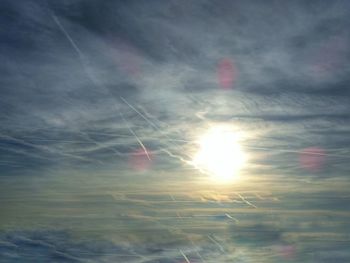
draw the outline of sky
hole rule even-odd
[[[130,262],[134,263],[209,262],[350,262],[350,176],[350,66],[350,1],[220,1],[198,0],[194,1],[72,0],[53,1],[35,0],[17,1],[3,0],[0,4],[0,82],[0,254],[1,262]],[[193,158],[200,147],[198,138],[213,128],[226,126],[239,138],[239,144],[247,158],[237,180],[226,183],[215,181],[210,173],[193,164]],[[221,153],[211,152],[213,158]]]

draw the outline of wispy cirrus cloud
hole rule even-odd
[[[65,1],[61,2],[30,0],[25,5],[3,0],[0,33],[1,81],[0,144],[1,196],[9,202],[4,205],[1,229],[16,228],[23,223],[29,230],[14,232],[2,238],[1,250],[10,262],[25,257],[18,250],[64,261],[86,260],[71,250],[67,255],[54,253],[51,246],[81,249],[73,237],[62,238],[58,232],[37,233],[37,229],[57,225],[63,232],[78,228],[77,218],[69,218],[70,213],[84,218],[79,236],[94,239],[82,233],[95,226],[107,226],[104,231],[98,228],[110,242],[90,259],[111,261],[115,255],[107,255],[112,249],[120,253],[137,253],[141,255],[126,259],[132,262],[152,262],[203,261],[215,258],[222,262],[260,262],[303,261],[318,262],[345,261],[350,257],[345,248],[350,238],[343,233],[347,231],[348,193],[350,111],[349,96],[349,2],[298,1],[281,4],[276,2],[152,1],[146,4],[134,1]],[[187,162],[195,150],[197,137],[210,126],[219,123],[231,124],[243,135],[241,143],[249,158],[239,186],[221,187],[209,185],[204,176]],[[41,223],[36,225],[30,220],[14,219],[17,210],[25,218],[35,217]],[[51,233],[53,239],[49,246],[42,244]],[[24,236],[26,241],[17,242],[16,235]],[[82,251],[87,254],[91,247],[83,245]],[[66,199],[56,193],[70,193]],[[107,233],[114,228],[121,235]],[[151,193],[159,193],[153,201]],[[19,197],[27,200],[22,206]],[[152,244],[138,247],[142,242]],[[61,216],[68,218],[65,225]],[[147,228],[162,230],[153,232]]]

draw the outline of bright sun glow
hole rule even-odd
[[[222,126],[214,127],[201,137],[199,141],[199,149],[193,160],[193,164],[198,168],[207,173],[209,173],[213,180],[220,182],[228,182],[237,179],[239,171],[242,167],[246,160],[246,157],[239,143],[239,135],[228,127]]]

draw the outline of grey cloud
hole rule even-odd
[[[24,204],[8,201],[1,226],[5,228],[14,217],[12,206],[24,208],[23,215],[31,215],[30,209],[60,213],[42,205],[45,200],[31,199],[33,192],[86,192],[110,194],[125,183],[125,192],[134,182],[139,188],[155,187],[140,194],[141,205],[127,194],[124,200],[105,201],[110,207],[87,205],[80,207],[85,215],[93,208],[107,213],[114,220],[102,222],[110,226],[119,220],[129,227],[136,227],[126,239],[134,240],[138,227],[179,226],[175,232],[144,232],[145,243],[149,237],[150,247],[138,248],[104,243],[107,248],[94,249],[87,244],[77,244],[69,237],[61,237],[61,233],[12,233],[2,239],[1,250],[11,262],[24,256],[14,251],[16,246],[62,261],[82,260],[72,251],[69,255],[51,252],[51,247],[43,244],[49,235],[54,246],[107,254],[114,249],[121,253],[139,252],[152,258],[132,258],[129,262],[172,262],[185,259],[179,249],[194,261],[201,259],[189,241],[185,232],[195,239],[201,255],[223,262],[261,262],[261,254],[266,262],[281,262],[281,256],[274,246],[296,246],[296,257],[287,260],[303,262],[319,262],[344,261],[350,257],[341,244],[349,241],[341,232],[349,227],[340,211],[348,212],[348,184],[350,144],[349,63],[349,1],[297,1],[282,3],[275,1],[117,1],[49,1],[31,0],[21,3],[6,0],[1,3],[0,55],[1,61],[0,110],[0,179],[3,184],[2,196],[19,197],[27,193],[29,202]],[[204,176],[187,163],[195,149],[197,137],[210,126],[220,123],[232,124],[244,135],[241,144],[250,159],[241,175],[257,180],[251,191],[269,191],[279,196],[275,201],[250,197],[257,207],[246,209],[242,200],[225,203],[215,199],[202,201],[193,205],[188,193],[199,196],[191,180],[201,181]],[[324,152],[321,168],[313,170],[303,166],[301,159],[303,150],[312,146]],[[224,59],[231,61],[235,70],[232,89],[222,89],[218,79],[219,63]],[[152,155],[152,169],[140,172],[130,167],[130,161],[143,145]],[[174,203],[162,206],[149,201],[151,191],[175,191],[175,187],[187,193],[174,197]],[[179,219],[182,213],[191,215],[191,210],[200,213],[213,212],[213,216],[205,219]],[[237,212],[240,223],[236,225],[224,216],[227,211]],[[126,207],[134,213],[120,218],[119,211]],[[77,226],[75,219],[65,222],[56,219],[55,223]],[[57,200],[62,206],[77,208],[72,200],[62,203]],[[240,184],[220,190],[233,192],[240,188]],[[157,201],[167,202],[171,199],[162,195]],[[195,233],[198,221],[206,225]],[[225,253],[208,236],[224,247]],[[326,252],[316,252],[328,245]],[[316,211],[328,216],[315,216]],[[25,236],[21,242],[16,236]],[[163,233],[159,239],[153,237]]]

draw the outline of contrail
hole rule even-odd
[[[227,213],[225,213],[226,217],[227,217],[233,220],[238,223],[239,221],[239,220],[233,217]]]
[[[171,140],[165,133],[164,135],[160,128],[152,122],[144,115],[139,111],[124,98],[121,96],[120,95],[120,99],[126,104],[141,117],[149,124],[163,135],[170,141]],[[167,154],[168,154],[172,157],[178,158],[179,159],[187,164],[190,163],[182,158],[183,157],[177,156],[171,153],[167,150],[165,150]],[[166,146],[173,145],[171,146],[182,147],[177,144],[171,143],[170,143]]]
[[[222,252],[225,252],[223,247],[214,239],[211,237],[209,236],[211,235],[206,236],[214,243],[219,247]]]
[[[160,150],[163,151],[169,155],[171,157],[176,158],[184,163],[189,164],[191,164],[191,162],[178,155],[176,155],[172,153],[168,150],[164,148]]]
[[[60,29],[71,44],[74,49],[77,53],[87,73],[92,79],[92,81],[96,84],[98,84],[95,78],[89,71],[86,65],[85,64],[85,59],[84,55],[78,46],[66,30],[59,20],[55,15],[52,15],[52,17],[55,22],[59,28]],[[149,160],[151,160],[146,148],[142,142],[132,129],[127,125],[129,130],[135,137],[143,149]],[[153,126],[157,128],[155,125],[148,120],[122,97],[119,97],[126,103],[135,111],[149,123]],[[98,143],[87,136],[88,140],[89,140],[99,145]],[[127,123],[121,112],[120,113],[124,121]],[[103,88],[105,88],[104,85]]]
[[[243,201],[247,204],[255,208],[257,208],[257,206],[256,206],[244,198],[241,194],[237,193],[235,194],[238,195],[242,200]]]
[[[68,40],[78,55],[84,68],[86,72],[90,78],[96,85],[101,86],[105,89],[103,90],[109,91],[104,86],[97,82],[97,80],[94,75],[90,71],[88,65],[86,65],[85,57],[83,53],[67,31],[61,23],[57,16],[53,15],[51,15],[54,21],[59,28]],[[155,129],[160,132],[160,128],[146,117],[146,116],[139,111],[124,98],[125,97],[120,96],[120,99],[126,104],[142,118],[150,125]],[[134,136],[145,152],[147,156],[148,159],[150,159],[149,155],[145,147],[142,142],[136,134],[132,130],[129,126],[128,128],[129,130]],[[175,157],[175,155],[171,154],[171,157]],[[181,157],[177,159],[182,159],[182,161],[184,161]],[[167,151],[168,155],[171,152]],[[175,146],[179,147],[179,144]],[[188,161],[185,161],[185,163],[188,163]],[[168,138],[169,140],[168,136],[164,135]]]
[[[120,95],[120,99],[126,104],[140,116],[148,123],[154,128],[157,130],[159,130],[159,127],[152,122],[146,117],[141,113],[132,105],[124,98],[121,96]]]
[[[95,160],[77,155],[70,154],[68,153],[58,151],[47,146],[33,144],[20,139],[15,138],[8,135],[6,135],[0,134],[0,137],[16,142],[26,146],[29,146],[38,149],[42,151],[50,152],[51,153],[60,155],[77,159],[85,161],[97,161]]]
[[[193,246],[196,252],[196,253],[203,263],[205,263],[205,261],[199,252],[199,248],[198,248],[190,237],[188,237],[188,238]]]
[[[169,194],[169,195],[172,200],[172,201],[176,201],[176,200],[172,194]]]
[[[130,127],[127,122],[122,113],[120,111],[120,114],[130,132],[134,135],[136,139],[144,151],[148,159],[151,161],[151,159],[146,148],[142,142],[136,134]]]
[[[65,29],[58,18],[53,14],[51,16],[56,24],[68,40],[77,53],[81,60],[84,60],[84,56],[83,54],[75,42],[71,37],[67,31]]]
[[[186,261],[187,263],[191,263],[189,259],[187,257],[180,248],[180,252]]]

